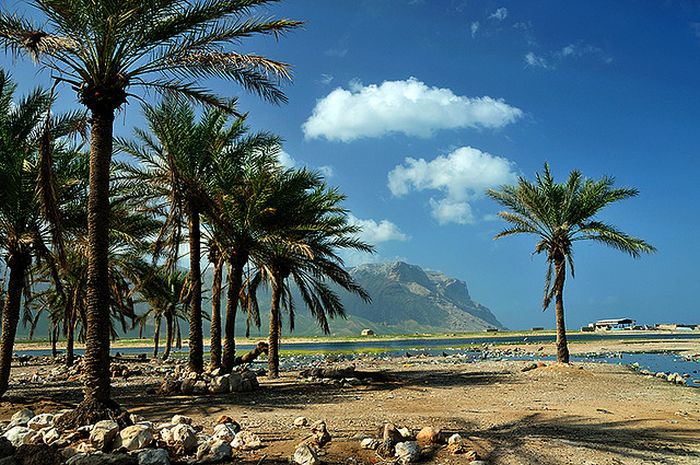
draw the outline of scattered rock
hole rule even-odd
[[[262,442],[259,437],[250,432],[246,431],[242,431],[237,433],[234,439],[231,443],[232,447],[239,450],[253,450],[262,447]]]
[[[321,448],[326,444],[332,440],[331,436],[327,429],[325,421],[321,420],[314,422],[311,426],[312,440],[313,444]]]
[[[191,417],[175,414],[171,419],[171,424],[176,425],[183,424],[187,425],[191,425],[193,421]]]
[[[533,370],[537,368],[538,368],[538,364],[536,362],[533,362],[529,363],[520,370],[523,372],[525,372]]]
[[[195,429],[191,426],[187,424],[179,424],[172,428],[169,432],[166,442],[178,455],[187,455],[195,451],[196,451],[198,443]]]
[[[129,451],[133,451],[147,447],[153,442],[153,433],[152,429],[144,425],[133,425],[125,428],[119,432],[116,438],[114,446],[115,449],[124,448]]]
[[[30,409],[25,408],[20,410],[13,415],[10,422],[9,427],[11,428],[15,426],[26,426],[31,419],[35,417],[34,412]]]
[[[388,423],[384,425],[382,437],[385,442],[390,440],[394,444],[403,441],[403,437],[396,427],[393,423]]]
[[[417,461],[420,456],[420,448],[417,442],[413,441],[404,441],[396,444],[395,449],[395,455],[400,463],[404,465]]]
[[[101,452],[97,452],[92,454],[79,454],[75,455],[66,461],[66,465],[137,465],[138,461],[137,457],[131,455],[119,453],[115,454],[108,454]]]
[[[27,422],[27,426],[32,429],[37,431],[47,427],[53,426],[54,415],[45,413],[43,414],[37,415],[32,418]]]
[[[167,451],[163,449],[146,449],[141,451],[137,455],[138,465],[170,465],[170,460]]]
[[[295,419],[293,423],[295,427],[303,427],[307,425],[308,423],[308,421],[306,417],[301,416],[296,418]]]
[[[380,441],[374,438],[363,438],[360,443],[362,448],[371,450],[375,450],[381,445]]]
[[[209,385],[209,392],[213,394],[221,394],[225,393],[230,392],[229,379],[230,375],[225,375],[223,376],[218,376],[212,379]]]
[[[440,435],[441,431],[439,428],[427,427],[423,427],[416,436],[416,440],[418,443],[426,445],[431,444],[436,444],[440,442]]]
[[[214,440],[208,443],[202,443],[197,450],[197,459],[198,463],[217,463],[229,460],[232,456],[232,448],[228,441],[226,442],[218,440]]]
[[[45,444],[24,444],[17,448],[15,455],[15,460],[23,465],[61,465],[63,461],[61,454],[55,449]]]
[[[14,447],[18,447],[23,444],[27,444],[31,442],[38,434],[38,433],[31,429],[24,426],[14,426],[5,432],[3,436],[10,441],[10,442]]]
[[[320,465],[321,462],[315,449],[308,444],[303,443],[298,445],[294,453],[293,458],[293,462],[299,465]]]
[[[119,427],[118,423],[112,420],[102,420],[95,424],[90,433],[90,442],[95,449],[103,451],[106,451],[110,449],[114,439],[119,431]]]
[[[230,444],[234,439],[236,435],[240,430],[239,424],[231,423],[225,423],[223,424],[219,424],[214,427],[214,431],[212,436],[212,440],[224,441]]]

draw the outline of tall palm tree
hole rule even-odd
[[[208,252],[208,261],[213,265],[213,271],[211,297],[210,341],[210,369],[214,370],[221,367],[221,357],[222,353],[221,338],[221,296],[223,273],[224,261],[219,243],[211,236],[207,244]]]
[[[137,163],[119,163],[119,182],[133,188],[132,198],[137,198],[147,205],[149,211],[160,214],[166,218],[155,243],[156,259],[164,248],[168,250],[166,263],[173,269],[177,265],[179,248],[183,241],[182,225],[187,221],[190,269],[189,369],[198,373],[203,371],[201,250],[201,215],[209,212],[214,207],[209,195],[207,180],[211,171],[214,157],[233,143],[240,132],[239,123],[228,124],[229,114],[215,108],[206,111],[198,121],[194,109],[185,101],[168,98],[157,106],[144,105],[144,115],[150,131],[135,130],[136,141],[117,140],[117,150],[132,156]]]
[[[517,234],[531,234],[538,238],[534,253],[546,253],[548,265],[545,281],[543,304],[545,311],[555,299],[557,360],[562,363],[569,363],[569,356],[566,335],[563,294],[567,268],[574,277],[573,246],[575,242],[588,240],[604,244],[638,258],[643,253],[654,253],[655,248],[643,240],[629,235],[610,225],[595,218],[606,206],[619,201],[637,196],[639,190],[632,188],[614,188],[615,179],[606,176],[598,180],[585,179],[579,171],[572,171],[565,183],[557,183],[552,176],[549,165],[545,162],[543,174],[537,174],[534,184],[521,176],[516,185],[508,185],[486,191],[489,196],[509,210],[498,213],[500,217],[513,225],[498,234],[495,239]]]
[[[39,88],[32,92],[17,103],[13,102],[15,86],[4,72],[0,70],[0,248],[4,253],[3,259],[9,274],[2,312],[2,332],[0,336],[0,397],[7,391],[13,346],[23,297],[26,303],[30,296],[32,263],[35,259],[49,261],[55,271],[55,267],[50,250],[52,237],[43,191],[55,191],[60,187],[54,183],[63,181],[56,176],[46,179],[41,178],[43,161],[51,159],[53,155],[72,154],[72,149],[60,141],[80,125],[81,115],[50,116],[51,94]]]
[[[108,280],[109,176],[115,111],[123,105],[137,88],[184,96],[197,102],[229,109],[231,105],[200,85],[196,80],[214,77],[232,81],[272,102],[284,102],[285,98],[278,85],[279,81],[290,78],[287,64],[256,55],[222,50],[225,46],[238,43],[251,35],[271,34],[276,37],[301,24],[287,19],[271,20],[250,16],[251,9],[269,0],[53,0],[29,0],[29,4],[46,17],[38,23],[30,18],[5,11],[0,11],[0,43],[15,53],[25,53],[52,70],[58,80],[69,84],[77,91],[79,101],[91,112],[90,151],[90,195],[88,207],[89,261],[88,275],[89,301],[87,339],[85,358],[85,398],[80,407],[63,420],[68,423],[90,423],[113,414],[119,407],[111,400],[109,370],[109,331],[107,321],[109,295]]]
[[[216,243],[222,260],[227,263],[227,284],[223,354],[221,361],[224,371],[229,372],[233,367],[235,359],[235,329],[236,315],[244,280],[244,270],[250,259],[254,260],[265,246],[265,241],[274,231],[274,185],[275,175],[279,170],[278,155],[281,150],[281,141],[279,137],[264,132],[248,134],[241,118],[237,123],[238,133],[225,150],[215,155],[210,183],[210,192],[214,206],[208,216],[209,234]],[[212,333],[212,347],[215,338]]]
[[[277,204],[275,210],[279,224],[284,226],[274,233],[268,243],[264,258],[256,263],[261,278],[270,284],[272,295],[269,328],[268,377],[279,377],[279,346],[281,330],[281,307],[288,311],[290,330],[293,331],[295,311],[292,283],[298,290],[305,305],[311,312],[324,332],[330,333],[328,317],[346,317],[341,300],[331,285],[336,285],[369,301],[370,297],[354,280],[344,267],[338,252],[348,249],[371,253],[374,248],[358,238],[360,227],[349,222],[348,213],[340,204],[346,197],[333,188],[329,188],[318,174],[303,170],[289,170],[278,176],[279,190],[276,194]]]

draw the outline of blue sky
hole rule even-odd
[[[658,254],[637,260],[594,244],[578,244],[575,253],[577,276],[566,284],[567,324],[574,327],[602,317],[629,316],[643,322],[700,322],[697,300],[697,264],[700,260],[698,203],[700,111],[700,5],[696,2],[587,1],[569,2],[382,0],[350,1],[295,0],[272,5],[263,13],[305,20],[305,27],[276,42],[269,38],[249,40],[241,49],[286,61],[294,65],[294,83],[285,87],[290,103],[279,108],[247,95],[234,85],[210,82],[219,93],[240,97],[240,106],[255,129],[269,130],[284,137],[287,162],[322,169],[348,195],[347,206],[366,228],[365,237],[378,245],[375,257],[348,256],[349,263],[401,259],[466,280],[474,299],[489,307],[508,327],[553,326],[553,313],[540,311],[545,265],[543,256],[531,256],[534,238],[491,239],[503,225],[494,216],[499,207],[483,196],[483,190],[523,175],[530,177],[548,160],[560,179],[575,167],[591,177],[614,175],[620,184],[640,188],[641,196],[607,209],[601,217],[657,246]],[[38,83],[48,84],[47,74],[27,61],[4,57],[4,66],[11,69],[24,91]],[[126,135],[140,122],[138,104],[133,100],[117,118],[117,134]],[[61,106],[75,105],[71,89],[62,88]],[[9,2],[10,8],[22,8],[21,2]]]

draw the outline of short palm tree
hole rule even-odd
[[[209,105],[230,109],[230,102],[221,99],[196,81],[213,77],[232,81],[272,102],[283,102],[285,98],[278,85],[279,81],[289,78],[289,65],[260,56],[223,50],[253,35],[266,34],[277,36],[301,24],[287,19],[271,20],[250,16],[252,9],[269,1],[267,0],[31,0],[29,4],[45,17],[38,21],[10,12],[4,6],[0,14],[0,43],[15,53],[25,53],[51,70],[59,81],[69,83],[78,94],[78,99],[91,112],[90,151],[90,195],[88,208],[89,252],[89,302],[85,365],[85,399],[80,408],[62,420],[67,424],[90,423],[113,414],[119,408],[111,399],[109,369],[110,342],[107,321],[109,294],[108,271],[109,177],[115,111],[126,103],[130,95],[138,88],[182,96]]]
[[[545,163],[543,174],[537,174],[534,184],[520,176],[517,184],[504,186],[486,192],[490,197],[508,209],[498,215],[512,225],[498,234],[495,239],[517,234],[530,234],[539,238],[534,254],[546,253],[548,265],[545,282],[543,309],[547,309],[554,298],[555,305],[557,336],[557,361],[564,363],[570,362],[566,336],[563,295],[567,266],[574,277],[573,254],[573,244],[580,241],[595,241],[619,250],[637,258],[643,253],[653,253],[655,248],[643,240],[629,235],[595,218],[598,213],[612,203],[637,196],[639,190],[631,188],[614,188],[614,178],[604,177],[598,180],[585,179],[579,171],[572,171],[566,183],[557,183],[552,176],[549,165]]]
[[[348,213],[340,204],[346,198],[335,189],[328,188],[319,175],[304,169],[287,171],[278,175],[278,189],[274,197],[276,201],[275,209],[277,226],[267,242],[267,249],[256,262],[260,278],[268,283],[272,292],[269,328],[268,377],[279,377],[279,347],[281,331],[281,307],[288,311],[290,330],[294,329],[295,308],[293,298],[293,286],[297,288],[304,303],[325,333],[330,333],[328,318],[345,317],[345,311],[341,300],[331,285],[336,285],[349,292],[357,294],[367,302],[371,298],[354,280],[344,267],[338,252],[348,249],[371,253],[374,248],[359,238],[360,228],[349,222]]]
[[[13,101],[15,86],[4,72],[0,70],[0,248],[4,253],[5,268],[9,270],[9,278],[3,303],[2,318],[2,333],[0,337],[0,397],[7,391],[13,346],[22,300],[28,301],[31,282],[32,262],[36,260],[48,261],[55,268],[50,249],[52,245],[51,227],[47,215],[47,198],[42,192],[55,191],[61,187],[55,184],[61,181],[59,173],[49,179],[41,179],[43,160],[48,160],[50,172],[56,167],[49,159],[66,153],[69,158],[73,150],[60,141],[80,125],[81,115],[49,116],[52,97],[49,92],[39,89],[35,90],[16,104]]]

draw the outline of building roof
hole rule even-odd
[[[599,320],[594,323],[597,325],[604,325],[625,324],[632,324],[636,321],[635,320],[628,318],[619,318],[615,319],[605,319]]]

